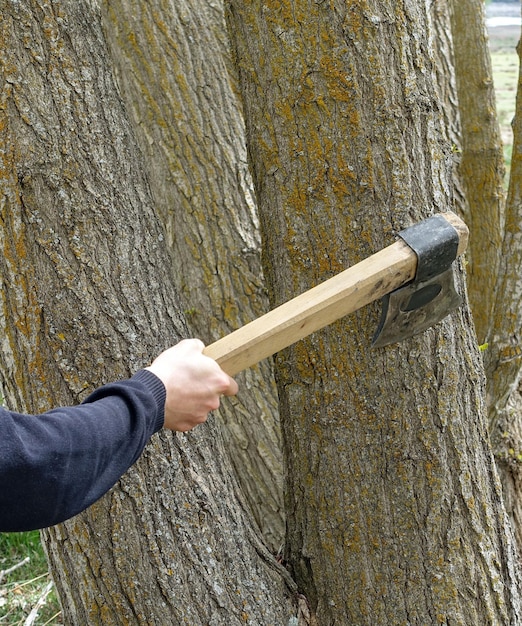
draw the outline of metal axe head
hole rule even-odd
[[[442,215],[436,215],[403,231],[399,235],[416,254],[418,260],[415,278],[408,284],[386,295],[383,299],[383,309],[380,323],[372,343],[375,348],[398,342],[422,332],[437,323],[462,304],[462,300],[455,290],[453,263],[458,255],[459,233]]]
[[[400,232],[402,240],[394,243],[288,301],[206,347],[204,353],[217,361],[224,370],[231,376],[337,320],[388,294],[382,323],[375,339],[375,345],[383,345],[403,339],[423,330],[438,321],[460,302],[453,286],[451,267],[455,257],[465,251],[468,239],[468,229],[462,220],[453,213],[443,213]]]

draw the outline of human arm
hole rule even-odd
[[[237,392],[237,385],[222,372],[215,362],[201,354],[203,344],[196,340],[187,340],[161,354],[148,369],[140,371],[129,380],[109,384],[95,391],[82,405],[52,410],[39,416],[23,415],[0,409],[0,531],[15,531],[46,527],[65,520],[85,509],[112,487],[126,470],[137,460],[151,435],[162,427],[186,431],[206,419],[207,413],[219,405],[219,394]]]
[[[149,372],[140,371],[131,379],[107,385],[97,390],[80,406],[58,408],[40,415],[24,415],[0,409],[0,531],[19,531],[47,527],[72,517],[92,504],[114,485],[124,472],[136,461],[152,434],[162,427],[164,420],[165,389],[161,382]]]

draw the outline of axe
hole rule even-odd
[[[211,344],[205,347],[204,354],[216,360],[223,370],[232,376],[283,349],[314,332],[378,299],[383,297],[383,311],[380,324],[373,340],[373,346],[380,347],[403,340],[421,332],[443,319],[448,313],[461,305],[461,299],[455,290],[452,264],[466,250],[469,234],[465,223],[453,213],[442,213],[435,215],[400,232],[398,241]]]

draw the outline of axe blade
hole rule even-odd
[[[420,332],[438,321],[459,303],[451,277],[441,283],[441,275],[448,271],[456,257],[465,251],[468,239],[468,229],[462,220],[452,212],[433,216],[398,233],[402,240],[396,242],[334,276],[209,345],[204,350],[204,354],[216,360],[227,373],[232,376],[318,330],[374,301],[408,285],[411,291],[403,303],[398,305],[400,329],[385,315],[378,341],[373,345],[385,345],[383,331],[391,328],[388,343],[409,337],[414,332]],[[393,302],[399,295],[388,298],[387,310],[394,310]]]
[[[452,311],[461,306],[462,298],[455,290],[453,269],[450,268],[441,274],[422,282],[411,283],[388,294],[382,299],[383,307],[381,321],[372,343],[372,347],[381,347],[402,341],[415,335],[423,332],[443,319]]]

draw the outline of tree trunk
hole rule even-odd
[[[520,184],[522,173],[520,166],[520,125],[522,106],[519,95],[515,124],[517,135],[513,148],[513,162],[516,166],[511,171],[507,199],[503,190],[504,168],[501,136],[497,121],[492,69],[485,27],[484,3],[478,0],[451,0],[452,29],[454,33],[455,63],[460,111],[463,122],[463,154],[461,170],[469,202],[469,213],[466,218],[470,226],[472,247],[469,276],[470,297],[479,343],[486,343],[484,357],[487,379],[487,402],[490,433],[503,487],[507,509],[511,517],[519,550],[522,546],[522,417],[520,393],[518,387],[522,363],[518,335],[522,323],[521,284],[520,274],[522,253],[520,245],[521,222],[520,211]]]
[[[276,362],[286,460],[287,560],[298,584],[310,600],[319,624],[383,625],[396,624],[520,624],[520,603],[514,547],[488,440],[484,408],[484,377],[469,312],[466,307],[418,338],[372,353],[368,345],[377,320],[376,307],[370,307],[280,354]],[[388,244],[396,231],[432,212],[451,208],[450,146],[444,143],[440,102],[433,81],[429,22],[424,3],[397,3],[390,0],[359,3],[298,1],[290,3],[228,1],[228,18],[243,90],[248,140],[266,252],[265,272],[274,305]],[[465,290],[462,272],[458,288]]]
[[[479,344],[484,344],[489,338],[494,315],[495,297],[494,285],[499,269],[499,253],[503,236],[505,195],[503,185],[505,172],[502,142],[496,111],[495,94],[492,69],[485,24],[485,6],[483,0],[449,0],[455,63],[455,73],[462,129],[462,149],[460,171],[466,194],[469,210],[464,217],[470,229],[470,243],[468,273],[468,289]],[[485,368],[489,377],[492,371],[490,367]]]
[[[103,2],[103,22],[120,88],[145,160],[152,196],[166,227],[168,245],[172,249],[176,277],[191,333],[207,342],[213,341],[262,314],[268,307],[261,266],[258,223],[247,165],[244,125],[232,77],[226,67],[230,65],[222,5],[195,0],[168,2],[134,0],[130,2]],[[224,406],[220,414],[226,425],[227,445],[238,477],[264,536],[274,549],[280,548],[284,535],[281,443],[275,385],[271,360],[238,376],[239,386],[250,391]]]
[[[522,79],[519,73],[515,119],[513,126],[513,147],[509,185],[505,213],[504,238],[500,254],[499,273],[495,288],[496,300],[488,348],[485,354],[490,377],[488,382],[491,437],[498,463],[502,467],[503,483],[507,505],[512,517],[519,546],[522,547],[522,399],[519,387],[522,363],[522,351],[520,347],[520,330],[522,326],[522,215],[521,211],[522,201]],[[518,52],[520,58],[522,50],[519,42]]]
[[[0,7],[2,92],[0,106],[2,200],[0,237],[2,273],[2,384],[11,408],[38,412],[56,404],[80,401],[90,389],[117,376],[125,376],[148,362],[158,351],[187,333],[173,284],[171,260],[152,203],[141,157],[114,85],[98,15],[89,3],[2,0]],[[294,584],[260,540],[243,501],[225,450],[218,419],[190,434],[157,434],[136,466],[125,475],[117,487],[84,514],[45,532],[48,555],[67,624],[286,624],[297,611]]]
[[[468,204],[460,167],[462,152],[462,132],[456,76],[457,70],[455,66],[458,62],[455,58],[455,49],[453,43],[449,4],[451,0],[439,0],[430,4],[431,28],[433,32],[434,67],[436,82],[439,92],[439,98],[442,106],[444,139],[451,148],[451,168],[453,176],[453,210],[467,222],[470,210]]]

